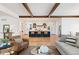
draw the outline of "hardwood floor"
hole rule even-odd
[[[55,43],[59,38],[57,35],[51,35],[51,36],[46,38],[45,36],[45,38],[41,37],[40,38],[36,37],[30,37],[27,35],[23,35],[22,38],[30,40],[29,41],[29,46],[35,46],[42,45],[53,46]]]
[[[49,42],[50,41],[50,37],[29,37],[29,41],[32,42]]]

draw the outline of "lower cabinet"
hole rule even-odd
[[[50,37],[50,32],[48,31],[30,31],[29,33],[29,37]]]

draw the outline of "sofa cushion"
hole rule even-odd
[[[65,35],[63,35],[61,36],[59,41],[61,42],[65,42],[65,39],[68,37]]]
[[[70,45],[75,46],[76,42],[76,39],[68,38],[69,39],[65,39],[65,43],[66,43]]]
[[[25,48],[30,44],[28,42],[24,42],[20,44],[22,45],[21,46]]]
[[[79,48],[77,48],[68,44],[67,44],[63,42],[58,42],[57,45],[59,45],[60,49],[63,51],[65,51],[63,52],[67,55],[79,55]]]
[[[79,36],[77,36],[76,45],[76,47],[79,47]]]
[[[67,36],[67,39],[76,39],[76,36]]]
[[[15,38],[15,42],[20,43],[22,43],[24,41],[20,38]]]
[[[74,44],[76,43],[76,40],[72,39],[65,39],[65,42],[75,43]]]
[[[67,42],[65,43],[73,46],[76,47],[76,44],[70,42]]]

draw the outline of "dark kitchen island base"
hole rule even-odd
[[[48,31],[29,31],[29,37],[50,37],[50,32]]]

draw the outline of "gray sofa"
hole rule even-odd
[[[56,42],[56,47],[62,56],[63,55],[79,55],[79,39],[78,40],[79,36],[77,39],[76,37],[76,41],[78,41],[76,45],[76,43],[73,45],[69,44],[65,42],[66,36],[62,36],[59,41]],[[76,46],[77,44],[78,46]]]

